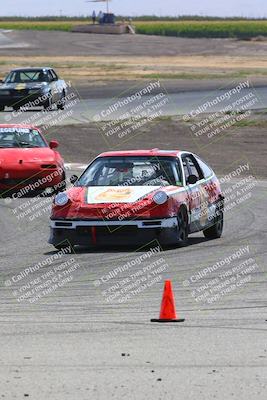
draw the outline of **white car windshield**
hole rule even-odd
[[[6,76],[5,83],[21,83],[40,82],[48,82],[49,78],[47,72],[42,70],[24,70],[22,71],[12,71],[7,77]]]
[[[132,156],[126,156],[124,157],[118,156],[112,157],[101,157],[97,159],[89,166],[76,183],[75,186],[135,186],[146,185],[157,186],[182,185],[181,168],[178,160],[174,157],[154,157]]]

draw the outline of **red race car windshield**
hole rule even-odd
[[[38,131],[34,129],[22,128],[0,128],[0,148],[28,148],[47,147],[47,144],[42,137]]]
[[[140,186],[142,185],[157,186],[182,185],[182,176],[179,161],[173,157],[154,157],[134,156],[116,157],[101,157],[95,160],[85,171],[75,184],[75,186]]]

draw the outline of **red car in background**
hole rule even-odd
[[[143,245],[153,240],[157,240],[163,244],[185,245],[188,240],[188,234],[202,230],[206,238],[212,239],[221,237],[223,227],[223,196],[219,182],[212,169],[196,155],[187,151],[153,149],[149,150],[119,151],[102,153],[91,163],[79,178],[72,176],[71,180],[74,186],[67,191],[56,195],[52,209],[51,220],[51,233],[49,242],[59,249],[72,245],[80,245],[133,244],[137,243]]]
[[[53,140],[48,144],[41,132],[38,128],[26,125],[0,125],[0,197],[10,196],[14,198],[19,198],[24,196],[31,195],[37,191],[43,191],[48,188],[52,192],[65,190],[65,177],[64,161],[60,154],[56,149],[58,146],[58,142]]]

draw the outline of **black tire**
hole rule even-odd
[[[53,195],[56,194],[61,193],[59,192],[64,192],[66,189],[66,182],[65,180],[61,180],[63,181],[61,182],[59,187],[58,185],[54,187],[53,188]]]
[[[67,243],[63,244],[53,245],[58,251],[63,250],[69,247],[71,245],[69,244],[65,244]],[[72,252],[72,246],[71,248],[71,254]]]
[[[214,219],[213,225],[210,227],[202,231],[206,239],[216,239],[221,237],[222,236],[224,221],[224,216],[223,209],[217,209],[216,213],[216,217]]]
[[[20,106],[13,106],[13,110],[15,111],[19,111],[20,110]]]
[[[59,191],[61,192],[66,191],[67,186],[65,178],[64,178],[61,183]]]
[[[66,103],[65,96],[65,92],[62,92],[61,98],[57,104],[57,109],[60,110],[64,110],[65,104]]]
[[[188,243],[188,217],[187,212],[185,208],[183,208],[179,210],[177,217],[178,224],[177,229],[177,235],[176,233],[177,239],[177,246],[179,247],[183,247],[187,245]]]
[[[5,110],[5,105],[0,105],[0,112]]]
[[[66,181],[66,176],[64,171],[63,173],[62,178],[62,182],[61,180],[60,184],[56,185],[53,189],[54,189],[54,194],[58,194],[57,193],[65,191],[67,186]]]
[[[52,104],[53,106],[52,102],[52,99],[50,95],[49,95],[43,106],[46,111],[51,111],[52,109]]]

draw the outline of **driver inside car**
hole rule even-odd
[[[119,185],[127,186],[127,184],[130,185],[131,181],[131,180],[133,177],[133,169],[131,168],[126,167],[122,166],[118,166],[115,170],[114,173],[110,179],[110,184],[113,186],[121,186]]]

